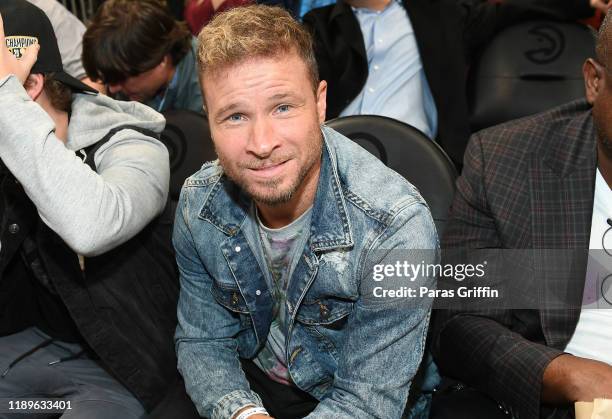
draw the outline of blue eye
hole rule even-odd
[[[240,114],[231,114],[227,119],[232,122],[238,122],[242,120],[242,115]]]
[[[277,110],[282,113],[287,112],[290,110],[290,106],[285,104],[286,105],[282,105],[278,106]]]

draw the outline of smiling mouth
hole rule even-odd
[[[267,177],[273,176],[279,173],[284,167],[288,160],[278,163],[265,165],[265,166],[253,168],[248,169],[258,176]]]

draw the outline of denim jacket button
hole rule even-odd
[[[241,247],[240,246],[236,246],[234,250],[237,252],[240,252],[241,251]]]
[[[260,296],[261,295],[261,291],[258,289],[259,290],[255,290],[257,291],[255,292],[257,296]]]
[[[14,223],[9,225],[8,229],[11,234],[15,234],[18,233],[20,228],[19,225]]]
[[[232,299],[231,302],[233,306],[234,304],[234,306],[238,304],[238,296],[236,292],[235,291],[232,295]]]

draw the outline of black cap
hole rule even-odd
[[[0,0],[0,13],[3,19],[7,48],[19,58],[24,48],[37,42],[40,46],[37,59],[30,73],[55,73],[54,78],[77,92],[88,92],[97,93],[96,90],[64,72],[56,37],[52,26],[47,16],[42,10],[25,0]]]

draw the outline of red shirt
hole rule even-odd
[[[184,17],[192,33],[197,36],[202,28],[211,20],[216,13],[225,11],[235,7],[254,3],[254,0],[226,0],[219,5],[218,9],[214,9],[211,0],[205,0],[201,1],[195,0],[189,0],[185,6],[184,11]]]

